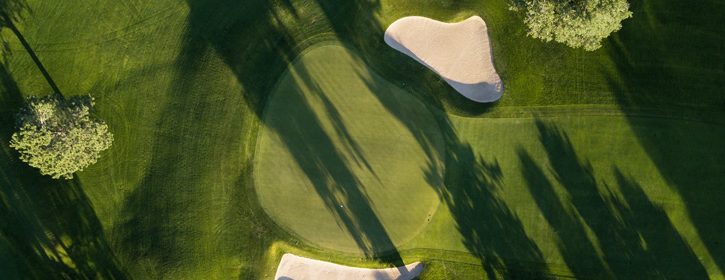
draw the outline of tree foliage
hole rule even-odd
[[[625,0],[515,0],[512,9],[524,11],[525,15],[524,21],[528,29],[528,33],[531,37],[548,41],[556,41],[575,48],[583,48],[591,52],[601,47],[601,42],[612,33],[621,29],[621,22],[633,15],[629,10],[629,3]]]
[[[43,175],[48,175],[55,179],[62,178],[68,179],[72,178],[72,174],[96,162],[99,157],[101,151],[108,149],[112,145],[113,137],[105,123],[91,118],[90,111],[93,104],[92,99],[88,97],[76,98],[66,100],[58,95],[53,95],[29,99],[27,107],[21,109],[17,116],[18,131],[12,135],[10,145],[20,153],[20,159],[33,167],[38,168]]]

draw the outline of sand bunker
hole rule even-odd
[[[413,58],[438,74],[443,78],[456,90],[467,98],[477,102],[492,102],[497,100],[502,96],[503,84],[493,65],[490,43],[485,22],[477,15],[458,23],[445,23],[419,16],[412,16],[399,19],[390,25],[385,33],[384,39],[387,44],[397,50]]]
[[[381,269],[370,269],[350,267],[301,257],[291,254],[285,254],[282,258],[275,276],[274,280],[284,280],[327,279],[331,280],[338,279],[352,279],[361,280],[365,279],[376,280],[390,279],[407,280],[415,278],[422,272],[423,264],[419,262],[412,263],[404,267]]]

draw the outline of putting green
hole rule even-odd
[[[437,193],[432,186],[440,183],[426,177],[425,171],[430,164],[441,164],[442,159],[436,158],[434,150],[444,149],[444,143],[433,115],[425,105],[406,92],[394,86],[373,72],[347,49],[338,44],[324,44],[310,48],[294,62],[279,81],[266,108],[255,157],[254,182],[262,207],[277,224],[303,239],[326,248],[344,252],[369,255],[390,250],[415,236],[427,223],[439,204]]]

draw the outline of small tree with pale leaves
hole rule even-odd
[[[75,172],[80,171],[97,161],[101,151],[108,149],[112,145],[113,137],[106,124],[91,117],[90,112],[94,101],[88,97],[78,97],[66,100],[57,94],[43,97],[29,99],[25,108],[21,109],[17,116],[18,131],[12,135],[10,145],[20,153],[20,159],[33,167],[38,168],[43,175],[48,175],[55,179],[61,178],[70,179]]]
[[[601,42],[611,34],[621,29],[621,22],[633,15],[629,10],[629,3],[625,0],[513,0],[512,9],[525,12],[524,22],[528,28],[528,36],[546,41],[556,41],[575,48],[583,48],[591,52],[601,47]]]

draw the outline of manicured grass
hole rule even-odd
[[[699,176],[690,179],[705,183],[721,180],[723,165],[714,162],[725,150],[713,148],[725,134],[722,123],[710,124],[674,120],[653,116],[631,117],[612,106],[537,107],[537,113],[510,118],[503,112],[496,118],[468,118],[446,115],[434,108],[438,120],[424,120],[430,113],[410,94],[391,86],[340,46],[323,44],[302,55],[281,79],[268,106],[257,152],[254,176],[257,190],[263,206],[273,219],[292,232],[325,248],[350,252],[356,238],[373,241],[358,248],[363,253],[380,246],[387,250],[391,239],[405,260],[433,258],[424,252],[410,255],[407,250],[457,251],[477,255],[487,270],[504,274],[550,274],[588,278],[601,276],[621,278],[665,276],[679,278],[721,277],[720,271],[705,245],[709,241],[696,234],[682,196],[668,186],[667,180],[639,142],[636,133],[661,134],[660,127],[668,126],[675,130],[686,130],[699,139],[698,144],[680,148],[676,134],[661,139],[662,145],[696,155],[713,150],[713,158],[701,156],[702,162],[679,166],[686,158],[676,159],[672,164]],[[424,216],[414,205],[397,203],[401,191],[434,192],[445,203],[419,235],[408,243],[396,242],[402,230],[409,226],[406,238],[417,233],[419,224],[390,224],[390,215],[400,214],[411,219]],[[384,175],[372,181],[371,171],[358,163],[385,164],[381,159],[405,166],[426,162],[425,158],[415,159],[408,150],[400,150],[400,143],[408,147],[422,146],[431,164],[403,172],[391,169],[397,180],[429,179],[415,184],[395,183],[376,194],[376,188],[391,179]],[[396,129],[385,129],[380,126],[391,118],[404,123]],[[394,131],[412,132],[420,137],[388,137]],[[383,230],[375,223],[354,222],[362,217],[382,221]],[[445,150],[437,144],[441,135],[448,139]],[[436,122],[444,126],[435,130],[422,124]],[[345,201],[345,208],[333,207],[340,201]],[[350,147],[362,147],[354,156]],[[405,106],[411,114],[398,113]],[[361,201],[374,206],[359,207]],[[440,159],[447,159],[444,170]],[[381,113],[381,105],[390,111]],[[375,153],[383,150],[384,158]]]
[[[282,77],[267,103],[257,147],[253,175],[255,187],[262,207],[281,226],[313,243],[333,250],[370,255],[392,250],[417,234],[426,224],[438,205],[438,199],[435,191],[426,180],[425,170],[430,163],[426,149],[442,150],[444,142],[435,120],[424,104],[372,72],[355,56],[339,44],[320,44],[307,50]],[[428,140],[423,147],[417,139]],[[408,127],[415,127],[414,133]]]
[[[571,275],[581,278],[604,278],[660,277],[689,278],[722,277],[717,258],[707,246],[718,239],[697,234],[696,223],[701,222],[688,215],[686,196],[673,188],[638,139],[641,133],[660,136],[660,146],[679,151],[682,158],[671,157],[670,167],[684,169],[679,178],[708,185],[722,180],[723,164],[714,160],[725,152],[715,143],[725,136],[722,124],[714,125],[656,118],[635,118],[612,115],[587,115],[563,112],[554,113],[554,117],[475,119],[451,118],[464,148],[458,150],[471,155],[470,162],[458,162],[447,170],[446,186],[452,195],[447,204],[467,250],[500,259],[500,264],[537,270],[536,262],[547,262],[545,271],[559,275]],[[422,239],[431,247],[447,243],[452,233],[436,231]],[[661,133],[664,125],[675,131],[688,131],[698,144],[681,147],[679,132]],[[701,155],[702,162],[688,162],[687,155]],[[479,202],[472,206],[462,203],[470,199]],[[712,189],[709,195],[720,195],[722,190]],[[429,243],[438,233],[445,238]],[[466,166],[477,166],[473,171]],[[715,212],[720,207],[710,207]]]
[[[97,100],[97,115],[108,123],[115,136],[114,146],[73,182],[57,182],[43,178],[17,160],[17,155],[6,146],[22,96],[46,94],[50,88],[22,46],[7,28],[1,29],[4,48],[0,73],[0,241],[0,274],[40,279],[92,276],[179,279],[260,278],[274,270],[278,247],[350,264],[369,266],[375,262],[310,246],[281,230],[263,214],[252,185],[251,162],[263,109],[279,77],[300,52],[318,41],[340,39],[369,68],[424,103],[435,116],[448,148],[430,151],[427,157],[446,159],[446,168],[432,165],[428,179],[445,181],[435,189],[444,203],[421,234],[400,246],[397,259],[370,252],[380,262],[421,259],[433,260],[426,278],[476,278],[487,272],[509,275],[544,272],[588,276],[609,267],[609,273],[624,276],[637,272],[698,278],[705,271],[715,278],[722,278],[725,249],[721,242],[723,207],[722,127],[703,124],[721,120],[725,101],[721,24],[724,18],[722,1],[632,1],[634,16],[601,50],[589,53],[527,38],[520,17],[507,9],[507,1],[417,1],[257,0],[65,1],[25,0],[28,7],[16,24],[64,95],[93,93]],[[479,13],[490,27],[495,63],[508,89],[497,106],[481,106],[464,100],[423,67],[386,46],[381,40],[385,26],[401,16],[422,15],[441,20],[456,20]],[[434,110],[441,107],[450,115],[517,117],[513,119],[461,119]],[[410,116],[394,116],[415,136]],[[560,129],[570,135],[571,148],[556,135]],[[379,81],[381,88],[369,92],[398,91]],[[531,106],[570,105],[557,110]],[[532,112],[541,115],[542,126],[531,119]],[[624,271],[630,261],[642,269]],[[449,248],[453,251],[409,248]],[[676,264],[665,256],[678,256]]]
[[[17,202],[6,216],[16,220],[3,231],[16,247],[15,265],[8,265],[23,275],[35,275],[38,279],[59,277],[57,271],[79,269],[79,274],[92,278],[98,272],[117,271],[130,278],[200,279],[242,277],[252,279],[264,247],[266,231],[255,224],[255,216],[246,214],[248,196],[240,186],[245,177],[245,142],[254,130],[253,113],[246,105],[235,77],[218,56],[204,44],[184,38],[189,10],[187,4],[174,1],[143,2],[109,2],[92,6],[86,1],[53,2],[38,1],[29,4],[31,12],[21,29],[65,95],[91,93],[97,100],[97,115],[108,123],[115,137],[114,145],[97,164],[79,174],[75,191],[81,193],[78,206],[72,203],[59,204],[63,197],[43,190],[66,188],[55,184],[38,184],[29,196],[29,201],[47,201],[40,205]],[[7,65],[10,75],[17,83],[17,90],[2,92],[5,98],[47,93],[47,86],[24,51],[11,36],[7,36],[12,47]],[[56,263],[52,259],[30,249],[47,239],[51,247],[63,244],[70,247],[70,262]],[[67,212],[65,225],[91,220],[93,239],[82,234],[84,227],[70,226],[57,228],[51,208]],[[32,172],[3,169],[10,179],[46,182]],[[26,185],[7,183],[3,197],[12,198],[10,190],[28,192]],[[3,126],[11,118],[16,107],[3,110]],[[96,243],[107,244],[96,252],[85,248],[96,248]],[[18,227],[19,224],[39,224],[33,228]],[[104,256],[114,261],[100,262],[97,256]],[[84,205],[92,205],[89,211],[76,210]],[[2,137],[7,140],[10,131],[4,129]],[[55,271],[39,268],[55,265]],[[16,157],[10,156],[19,165]]]

